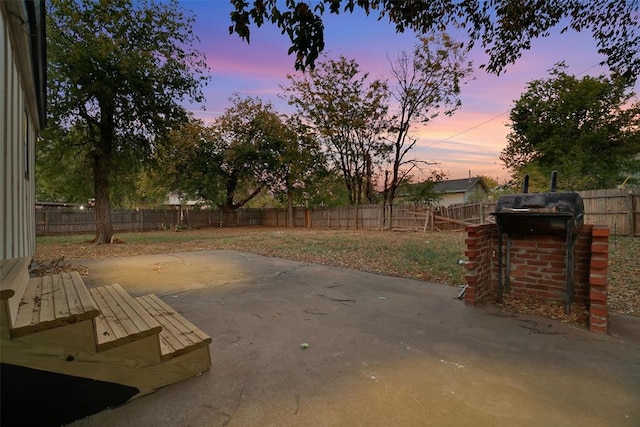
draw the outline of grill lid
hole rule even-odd
[[[576,216],[584,213],[584,207],[582,199],[577,193],[571,192],[565,192],[557,193],[550,192],[546,193],[534,193],[507,195],[502,196],[498,199],[495,210],[495,214],[527,214],[531,213],[544,214],[558,214],[562,216]]]
[[[556,186],[557,172],[553,172],[551,182],[551,191],[544,193],[528,193],[528,176],[525,176],[522,194],[503,195],[498,199],[494,214],[504,232],[520,232],[540,234],[553,234],[567,231],[568,226],[576,233],[582,226],[584,219],[584,206],[582,198],[576,192],[555,192]]]

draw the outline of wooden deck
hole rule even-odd
[[[156,335],[162,331],[162,327],[158,321],[151,316],[140,304],[137,300],[132,297],[118,284],[91,289],[91,294],[100,308],[100,314],[95,320],[96,339],[98,351],[109,349],[127,342],[131,342],[147,336]]]
[[[209,345],[212,341],[210,337],[170,307],[154,294],[148,295],[136,298],[140,303],[162,326],[162,330],[160,333],[161,357],[163,361],[189,352],[199,347]]]
[[[29,278],[29,259],[14,259],[0,263],[0,362],[41,372],[93,380],[135,389],[139,396],[207,371],[211,368],[210,337],[154,295],[150,295],[134,298],[117,284],[87,290],[79,272],[67,272],[40,277]]]
[[[11,328],[11,337],[18,337],[68,324],[90,319],[99,315],[99,309],[87,290],[78,272],[73,271],[41,277],[31,278],[28,283],[20,302],[15,321]]]

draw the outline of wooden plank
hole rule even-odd
[[[139,302],[126,292],[121,286],[116,284],[109,287],[123,303],[122,307],[137,330],[143,330],[150,327],[154,327],[158,326],[158,322],[139,304]]]
[[[449,218],[437,215],[434,215],[434,218],[440,220],[440,221],[449,222],[457,224],[466,225],[474,225],[473,223],[465,221]]]
[[[92,309],[99,310],[96,304],[85,285],[80,273],[76,271],[70,272],[70,277],[76,290],[77,295],[79,304],[84,307],[85,311]]]
[[[143,395],[165,386],[205,372],[210,369],[211,364],[209,346],[201,347],[182,355],[161,363],[157,343],[153,346],[152,337],[148,337],[102,352],[95,352],[93,323],[89,321],[70,325],[15,339],[4,340],[0,342],[0,361],[52,372],[128,385],[138,388]],[[75,358],[71,364],[67,359],[70,354]],[[156,352],[155,358],[151,357],[152,350]]]
[[[55,318],[54,313],[55,313],[52,298],[54,285],[53,280],[53,276],[49,275],[42,278],[42,284],[40,294],[40,321],[46,322],[51,321]]]
[[[6,301],[5,308],[5,317],[1,320],[6,321],[6,326],[9,327],[15,323],[16,318],[22,297],[29,281],[29,266],[32,258],[26,257],[0,261],[0,301]]]
[[[95,320],[97,350],[102,351],[150,336],[159,334],[163,327],[146,312],[144,308],[119,285],[114,285],[91,289],[91,293],[96,301],[101,313]]]
[[[98,308],[88,292],[79,274],[73,279],[71,273],[64,273],[31,278],[21,300],[15,321],[11,327],[11,334],[14,338],[37,332],[86,320],[90,320],[99,314]]]
[[[161,324],[163,328],[160,334],[161,340],[161,346],[162,360],[166,360],[186,353],[200,347],[205,346],[211,343],[211,338],[193,324],[170,307],[154,294],[151,294],[137,298],[141,305]]]
[[[53,316],[55,318],[59,316],[66,317],[70,316],[71,314],[67,299],[66,297],[67,291],[65,288],[65,283],[63,276],[59,274],[53,276],[54,285],[53,290],[53,299],[52,299],[54,310]]]
[[[20,308],[18,312],[15,320],[12,325],[13,328],[17,325],[26,325],[36,323],[40,318],[41,303],[40,299],[43,277],[37,277],[30,280],[30,286],[26,289],[22,299]]]
[[[90,291],[100,310],[101,314],[94,319],[96,342],[97,349],[108,348],[109,343],[127,336],[126,332],[113,312],[111,305],[104,299],[109,296],[105,288],[97,288],[95,289],[91,289]]]

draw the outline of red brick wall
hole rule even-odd
[[[521,235],[511,234],[510,239],[510,281],[509,296],[517,298],[532,298],[543,301],[564,303],[566,299],[566,241],[564,235]],[[590,307],[590,330],[598,332],[606,332],[607,318],[606,294],[609,232],[606,226],[583,225],[574,245],[574,284],[573,301]],[[497,293],[498,272],[497,267],[497,226],[493,224],[467,226],[466,253],[469,261],[466,265],[466,282],[468,286],[465,296],[465,304],[474,305]],[[503,267],[506,266],[506,236],[503,241]]]
[[[497,229],[495,225],[491,224],[483,224],[467,227],[467,234],[465,255],[469,261],[465,266],[466,270],[466,284],[468,285],[465,295],[465,303],[473,305],[484,300],[493,290],[497,289],[497,266],[494,260],[495,252],[497,245]]]
[[[607,226],[595,225],[592,231],[591,253],[589,282],[590,286],[589,329],[594,332],[607,333],[607,321],[608,313],[607,296],[608,274],[608,252],[609,230]]]

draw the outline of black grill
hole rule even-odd
[[[493,214],[502,225],[503,232],[512,233],[535,234],[564,234],[569,227],[577,234],[582,226],[584,219],[584,206],[581,198],[576,192],[548,192],[546,193],[539,193],[508,195],[500,197]]]
[[[507,195],[499,197],[493,216],[495,216],[498,230],[498,302],[502,302],[503,289],[509,292],[510,268],[510,246],[512,234],[545,235],[566,235],[566,286],[565,311],[569,314],[573,296],[574,256],[574,244],[577,236],[584,222],[584,205],[581,197],[576,192],[556,192],[557,172],[553,171],[551,178],[551,188],[549,193],[528,193],[528,176],[525,175],[522,194]],[[503,281],[503,234],[507,235],[506,260],[506,270]]]

